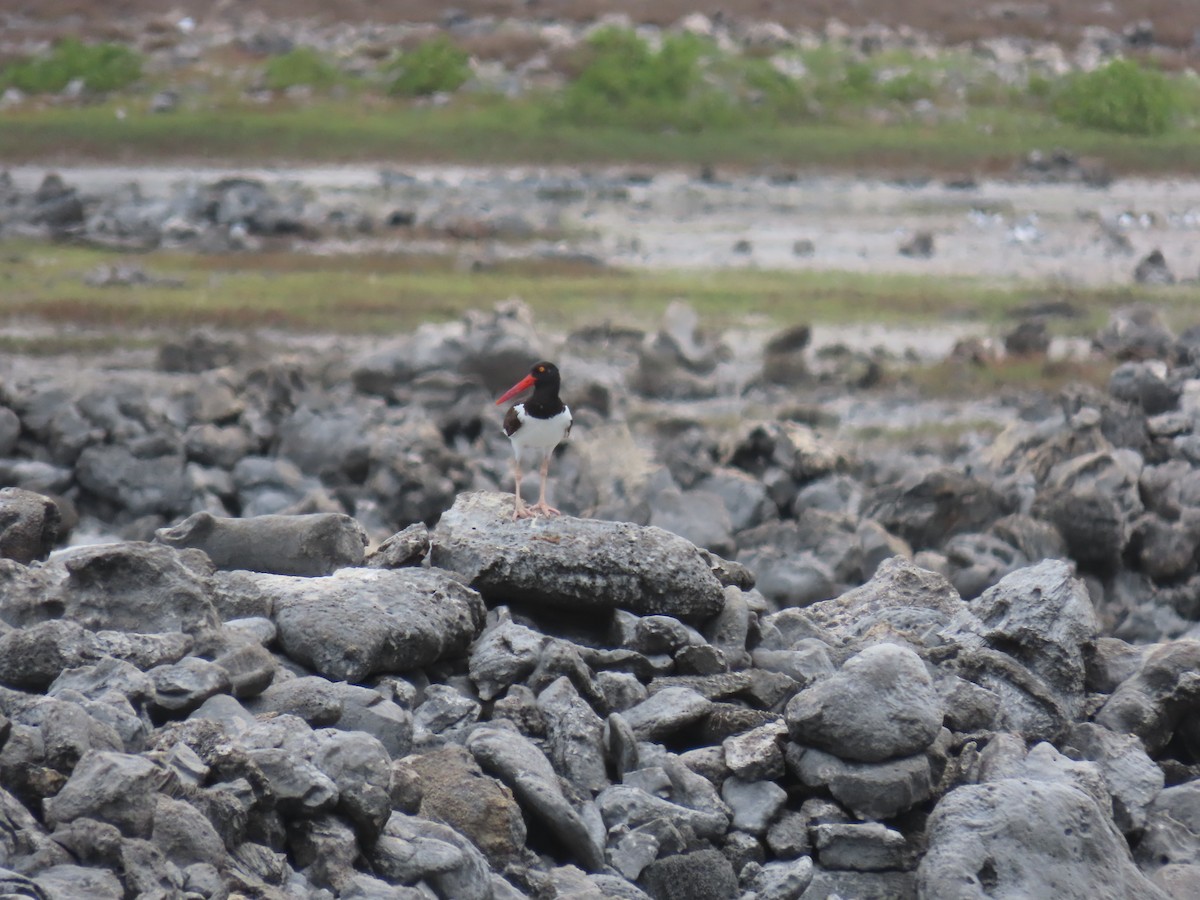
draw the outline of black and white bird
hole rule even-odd
[[[569,434],[572,423],[572,413],[559,397],[560,373],[554,364],[543,361],[535,364],[524,378],[507,391],[496,401],[496,405],[501,405],[533,388],[533,392],[527,399],[512,406],[506,413],[503,424],[504,433],[511,439],[514,454],[515,504],[513,518],[517,519],[541,515],[559,515],[559,510],[549,506],[546,500],[546,488],[549,466],[553,451]],[[521,495],[522,464],[540,458],[541,484],[538,503],[530,507],[524,504]]]

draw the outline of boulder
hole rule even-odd
[[[205,511],[190,516],[177,526],[155,531],[155,541],[176,548],[193,548],[203,551],[218,569],[240,569],[285,575],[308,576],[328,575],[342,567],[360,565],[363,560],[367,537],[361,526],[351,516],[335,513],[318,513],[306,515],[264,515],[247,518],[216,517]]]
[[[568,518],[512,520],[512,498],[506,495],[482,492],[460,495],[452,508],[443,515],[432,536],[431,564],[462,574],[470,585],[486,597],[601,613],[620,608],[641,614],[665,613],[686,620],[706,619],[720,611],[724,601],[723,588],[705,554],[684,539],[659,529],[622,523]]]
[[[271,595],[280,646],[290,657],[332,679],[359,682],[370,674],[409,671],[435,662],[444,656],[463,653],[483,626],[484,606],[479,595],[446,572],[435,569],[382,569],[348,568],[320,578],[260,574],[250,580]]]

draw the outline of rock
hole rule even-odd
[[[137,456],[127,447],[115,445],[94,445],[84,449],[77,460],[75,472],[77,481],[86,490],[134,515],[159,514],[170,516],[184,511],[193,504],[193,491],[186,470],[184,453],[168,448],[159,448],[166,452],[152,453],[148,447],[146,456]]]
[[[519,734],[494,725],[480,725],[472,730],[466,742],[467,748],[485,770],[493,773],[512,789],[523,809],[550,828],[557,838],[591,871],[604,868],[602,848],[579,813],[572,806],[562,792],[552,765],[535,745]]]
[[[1139,361],[1168,358],[1175,339],[1173,334],[1157,310],[1143,305],[1115,310],[1111,315],[1109,323],[1093,339],[1093,345],[1097,350],[1118,361]]]
[[[582,792],[596,793],[608,785],[603,742],[603,722],[575,689],[568,677],[562,675],[538,695],[537,704],[544,716],[550,758],[557,772]]]
[[[151,837],[153,844],[162,851],[168,860],[181,868],[197,863],[205,863],[220,868],[226,864],[228,854],[220,836],[206,817],[189,803],[159,795],[156,800]]]
[[[931,815],[928,828],[928,849],[917,870],[918,890],[925,896],[943,896],[962,891],[965,887],[995,895],[1030,896],[1047,893],[1064,898],[1122,898],[1134,896],[1165,900],[1166,896],[1135,867],[1127,844],[1095,800],[1086,792],[1070,784],[1012,778],[983,784],[959,786],[942,798]]]
[[[827,869],[864,871],[912,869],[915,855],[914,849],[902,834],[877,822],[861,823],[833,823],[819,824],[814,827],[814,841],[818,862]]]
[[[1200,797],[1200,784],[1194,781],[1161,790],[1145,811],[1145,828],[1134,855],[1144,871],[1152,873],[1166,866],[1200,864],[1200,818],[1197,814],[1197,801]]]
[[[899,250],[900,255],[913,258],[931,258],[934,253],[934,236],[932,232],[926,231],[918,231],[900,245]]]
[[[480,597],[443,571],[434,570],[343,569],[322,578],[258,574],[251,580],[273,595],[274,616],[281,646],[292,658],[336,680],[360,681],[371,673],[405,671],[430,664],[445,655],[463,652],[482,626],[484,610]]]
[[[758,836],[764,834],[770,822],[787,799],[787,792],[772,781],[745,781],[735,776],[731,776],[722,783],[721,796],[733,812],[732,827]]]
[[[459,746],[449,746],[410,758],[410,762],[420,777],[422,794],[420,812],[424,817],[445,823],[472,840],[495,866],[499,868],[517,858],[526,841],[526,825],[511,790],[496,780],[484,774],[472,756]]]
[[[107,751],[89,751],[80,760],[62,790],[45,803],[46,822],[55,825],[86,817],[117,826],[125,835],[135,837],[150,837],[156,810],[156,794],[170,783],[169,772],[138,756]]]
[[[637,737],[643,740],[659,740],[705,717],[713,707],[711,701],[692,689],[685,687],[668,687],[653,694],[644,701],[624,711],[621,716],[630,726]]]
[[[428,528],[422,523],[415,523],[383,541],[376,549],[367,554],[362,564],[371,568],[396,568],[420,565],[429,552],[431,544]]]
[[[378,739],[360,732],[329,729],[315,732],[319,745],[312,757],[312,764],[334,782],[338,792],[338,810],[348,818],[364,843],[368,845],[380,835],[392,812],[390,792],[391,784],[391,759],[383,744]]]
[[[1066,739],[1066,749],[1071,756],[1096,762],[1104,779],[1106,788],[1112,799],[1114,823],[1125,833],[1140,832],[1146,824],[1147,810],[1164,786],[1163,771],[1148,757],[1139,739],[1129,735],[1118,735],[1094,723],[1085,722],[1075,725]]]
[[[920,754],[878,763],[850,762],[813,748],[804,748],[797,744],[789,744],[787,751],[788,766],[802,783],[813,788],[826,787],[834,798],[861,819],[888,820],[933,796],[935,778],[927,754]]]
[[[1138,284],[1159,285],[1175,284],[1176,279],[1174,274],[1168,265],[1161,250],[1156,249],[1138,262],[1133,274],[1134,279]]]
[[[155,541],[177,548],[196,548],[207,554],[218,569],[241,569],[285,575],[310,576],[328,575],[345,566],[356,566],[362,563],[367,537],[361,526],[348,515],[329,513],[291,516],[287,515],[266,515],[240,519],[215,517],[205,511],[194,514],[175,527],[155,531]]]
[[[866,517],[876,520],[890,532],[901,537],[917,549],[936,547],[952,535],[982,529],[1011,510],[992,485],[950,469],[938,469],[931,472],[914,474],[906,477],[896,484],[877,489],[874,496],[866,501],[863,512]]]
[[[114,630],[146,634],[170,632],[201,633],[217,628],[218,622],[204,568],[198,560],[166,547],[134,542],[75,547],[57,554],[41,571],[46,580],[31,594],[23,597],[15,591],[0,599],[0,617],[14,625],[27,625],[50,618],[67,618],[92,631]]]
[[[1025,319],[1003,338],[1006,355],[1011,357],[1024,358],[1045,356],[1050,347],[1051,339],[1045,319]]]
[[[644,871],[642,879],[647,891],[654,900],[730,900],[738,896],[738,882],[732,866],[725,856],[716,850],[698,850],[689,853],[679,854],[655,861]]]
[[[462,574],[482,595],[600,612],[619,608],[642,614],[662,613],[686,620],[704,619],[720,611],[724,601],[723,589],[701,552],[685,540],[660,530],[621,523],[570,518],[511,521],[512,498],[491,492],[460,495],[453,508],[443,515],[434,532],[431,564]]]
[[[766,383],[788,386],[802,384],[809,380],[810,374],[804,352],[811,342],[811,327],[807,324],[801,324],[781,331],[768,339],[763,352],[763,378]]]
[[[837,673],[803,690],[789,701],[785,713],[792,740],[858,761],[877,762],[922,751],[930,745],[940,730],[943,716],[941,702],[919,657],[911,649],[893,644],[881,644],[868,647],[849,659]]]
[[[58,541],[61,519],[59,507],[51,498],[16,487],[0,488],[0,558],[11,559],[23,564],[46,559]]]
[[[1148,653],[1137,673],[1123,682],[1094,716],[1095,722],[1119,734],[1133,734],[1142,740],[1148,752],[1157,753],[1170,741],[1185,711],[1195,708],[1200,699],[1200,685],[1196,681],[1194,673],[1200,668],[1200,640],[1181,640],[1163,644]]]
[[[1083,581],[1074,578],[1070,565],[1059,560],[1048,560],[1009,575],[968,605],[969,613],[959,615],[942,634],[970,644],[972,634],[1018,660],[1060,692],[1068,706],[1075,709],[1082,703],[1085,677],[1084,648],[1097,638],[1098,627],[1092,604]]]

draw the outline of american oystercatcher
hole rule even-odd
[[[507,391],[496,401],[496,405],[501,405],[533,387],[533,393],[527,400],[515,404],[506,413],[503,424],[504,433],[510,438],[514,451],[515,504],[513,518],[517,519],[539,515],[558,515],[560,511],[549,506],[546,500],[546,485],[551,456],[556,446],[568,436],[572,425],[572,417],[569,409],[559,397],[560,373],[554,364],[544,361],[534,364],[529,374]],[[525,459],[541,459],[540,469],[541,483],[538,503],[531,507],[524,505],[521,495],[522,464]]]

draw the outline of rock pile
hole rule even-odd
[[[511,521],[511,496],[497,492],[508,452],[484,418],[493,394],[536,354],[523,308],[512,304],[351,359],[252,361],[247,347],[210,338],[183,341],[161,353],[159,371],[53,374],[15,367],[2,384],[0,547],[0,886],[19,897],[542,897],[761,898],[1011,896],[1184,898],[1200,891],[1200,748],[1197,743],[1200,589],[1195,395],[1200,378],[1188,338],[1161,330],[1162,358],[1138,355],[1155,323],[1139,312],[1104,338],[1119,363],[1106,392],[1076,388],[1046,404],[1035,399],[991,442],[962,441],[939,455],[847,444],[794,406],[805,368],[786,387],[765,376],[740,383],[761,409],[785,394],[794,413],[713,429],[737,361],[714,351],[712,369],[697,370],[676,327],[670,364],[664,335],[590,334],[610,360],[653,354],[659,379],[682,378],[639,400],[612,365],[593,359],[582,335],[563,366],[581,434],[604,447],[603,458],[570,444],[555,462],[556,505],[585,517]],[[64,535],[103,529],[114,542],[61,547]],[[798,354],[807,343],[789,337],[770,346]]]

